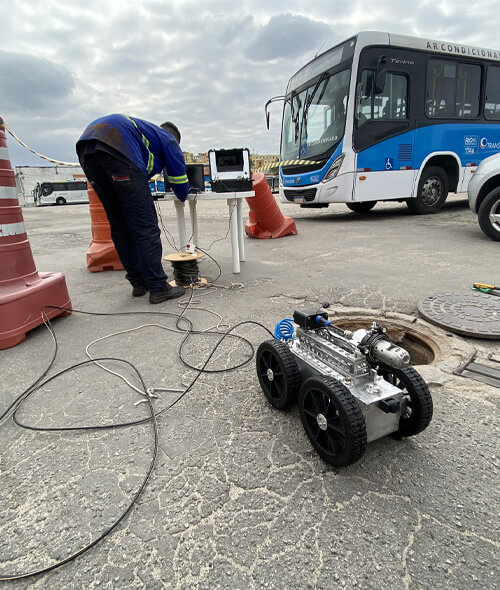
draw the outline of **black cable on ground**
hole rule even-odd
[[[205,250],[198,246],[196,246],[197,250],[201,251],[203,253],[215,263],[218,269],[218,274],[216,278],[214,279],[209,280],[209,283],[215,283],[220,277],[222,273],[222,270],[218,262]]]
[[[42,309],[42,315],[45,324],[52,336],[54,341],[54,350],[52,358],[47,367],[39,378],[37,378],[35,382],[20,394],[8,407],[0,416],[0,424],[13,408],[23,401],[24,397],[43,380],[53,366],[57,356],[58,348],[57,338],[56,337],[55,332],[44,309]]]
[[[29,430],[52,432],[81,431],[112,429],[143,424],[152,421],[154,441],[153,451],[149,468],[146,475],[128,506],[108,528],[92,541],[69,556],[50,566],[29,572],[17,574],[0,574],[0,581],[5,581],[28,578],[51,571],[73,560],[93,547],[110,534],[121,521],[125,518],[137,501],[149,480],[155,464],[158,450],[158,430],[157,417],[175,406],[192,388],[203,372],[225,372],[242,366],[248,363],[253,357],[254,348],[247,339],[231,333],[235,329],[246,324],[253,324],[263,328],[272,336],[271,332],[262,324],[251,320],[240,322],[224,333],[216,332],[202,332],[193,330],[191,321],[183,316],[187,306],[180,315],[167,312],[126,312],[110,313],[90,312],[53,306],[46,306],[41,310],[47,327],[54,338],[55,348],[52,358],[47,368],[37,380],[21,394],[14,401],[2,415],[0,419],[5,418],[14,407],[13,420],[16,425]],[[189,385],[173,402],[158,412],[155,412],[143,378],[135,366],[127,360],[113,357],[103,357],[90,359],[72,365],[43,381],[56,359],[58,348],[55,332],[46,313],[45,309],[55,309],[88,315],[103,316],[136,315],[157,315],[177,317],[176,326],[183,320],[187,323],[189,327],[178,352],[181,361],[198,372]],[[25,424],[18,419],[17,412],[28,398],[46,384],[54,380],[61,375],[81,366],[106,360],[125,363],[135,371],[141,383],[149,406],[150,416],[141,420],[103,425],[95,425],[75,427],[42,427]],[[230,336],[242,339],[251,346],[252,355],[237,366],[220,370],[207,370],[206,367],[225,338]],[[221,337],[208,356],[201,368],[192,367],[182,359],[181,352],[182,345],[188,337],[194,334],[206,334],[217,334]]]
[[[145,487],[152,473],[157,456],[158,450],[158,429],[156,417],[152,403],[149,397],[147,397],[151,416],[141,422],[147,422],[152,421],[154,437],[154,445],[149,468],[137,491],[134,495],[130,503],[114,522],[102,533],[92,541],[69,556],[52,565],[29,572],[17,574],[0,574],[0,581],[5,581],[22,579],[49,572],[73,560],[90,549],[110,534],[113,529],[125,518],[137,501]],[[46,383],[67,372],[79,366],[92,363],[96,360],[101,361],[108,360],[122,362],[128,364],[136,373],[144,388],[146,395],[146,389],[144,381],[141,375],[134,365],[126,360],[112,357],[104,357],[96,359],[89,360],[78,363],[65,369],[30,391],[21,401],[15,410],[14,415],[18,410],[26,399]],[[113,429],[122,425],[117,424],[104,425],[64,428],[38,428],[22,425],[23,428],[27,428],[31,430],[62,431],[72,430],[79,431],[102,429]],[[21,425],[17,421],[16,424]]]

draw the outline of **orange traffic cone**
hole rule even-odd
[[[17,199],[15,177],[8,155],[7,142],[2,120],[0,117],[0,350],[12,347],[25,340],[27,332],[44,323],[42,312],[43,306],[55,306],[71,310],[71,301],[68,294],[64,275],[60,273],[37,273],[31,249],[24,225],[22,210]],[[61,315],[68,315],[70,311],[46,308],[45,313],[49,319]]]
[[[245,224],[245,228],[246,234],[250,237],[261,239],[279,238],[288,235],[298,233],[295,223],[290,217],[283,215],[270,189],[264,174],[260,173],[253,173],[253,189],[255,192],[255,197],[246,199],[250,209],[249,219]]]
[[[88,183],[89,206],[91,219],[91,224],[92,240],[86,255],[87,267],[92,272],[97,272],[109,270],[123,270],[124,268],[120,260],[111,237],[111,232],[109,223],[104,209],[101,202],[92,186]]]

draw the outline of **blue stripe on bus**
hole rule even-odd
[[[385,170],[385,164],[389,158],[394,160],[394,171],[407,166],[419,169],[430,152],[454,152],[459,157],[462,167],[473,163],[477,165],[485,158],[500,151],[500,126],[496,124],[480,124],[454,123],[452,124],[434,125],[418,128],[385,140],[358,153],[357,162],[357,169],[369,168],[373,171]]]

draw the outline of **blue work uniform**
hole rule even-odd
[[[186,167],[183,154],[173,135],[160,127],[147,121],[119,114],[114,114],[99,118],[88,126],[78,141],[76,148],[79,158],[84,157],[94,146],[96,141],[106,146],[126,160],[149,178],[161,172],[165,169],[167,173],[165,180],[169,182],[176,196],[182,201],[186,199],[189,192],[189,184],[186,174]]]
[[[184,201],[190,192],[183,153],[173,135],[150,122],[120,114],[114,114],[99,118],[88,126],[76,144],[77,153],[83,169],[103,205],[110,224],[112,238],[121,261],[127,273],[126,277],[134,287],[147,287],[152,294],[166,288],[167,277],[161,263],[162,247],[157,215],[147,180],[164,170],[165,178],[179,200]]]

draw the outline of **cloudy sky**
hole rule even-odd
[[[272,96],[283,94],[289,77],[316,54],[362,30],[377,30],[420,36],[499,49],[500,0],[413,0],[286,0],[196,0],[4,0],[0,4],[1,37],[0,54],[0,114],[23,141],[48,156],[65,161],[76,161],[74,143],[88,123],[104,114],[120,112],[158,122],[169,119],[179,126],[183,135],[182,150],[200,152],[213,148],[247,147],[258,153],[278,153],[281,103],[272,106],[271,131],[266,130],[263,104]],[[8,135],[10,157],[13,165],[45,165],[43,161],[23,149]]]

